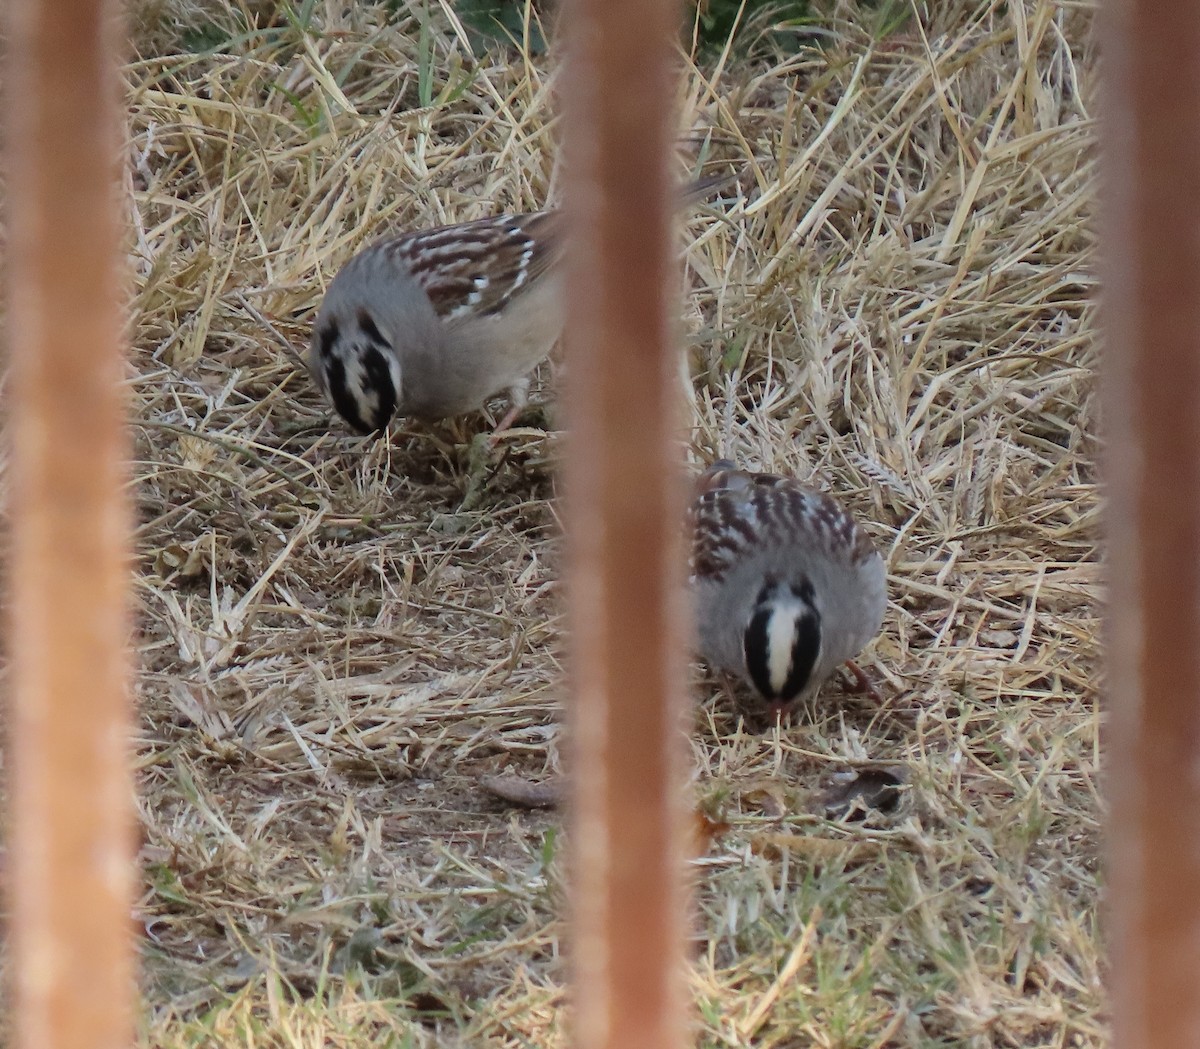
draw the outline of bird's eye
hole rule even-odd
[[[318,342],[320,357],[326,361],[330,360],[333,356],[334,347],[338,341],[340,333],[339,326],[335,320],[331,319],[324,323],[320,332]]]
[[[359,313],[358,318],[359,325],[364,335],[373,343],[380,347],[387,347],[388,343],[372,316],[364,310]]]

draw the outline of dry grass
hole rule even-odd
[[[354,249],[387,229],[539,207],[557,194],[553,57],[471,56],[447,9],[431,1],[425,21],[373,4],[319,3],[309,27],[284,18],[207,56],[180,51],[180,22],[233,24],[224,4],[141,2],[130,72],[135,351],[130,383],[136,423],[141,675],[138,767],[143,835],[145,1044],[166,1046],[563,1045],[559,816],[515,810],[480,790],[479,778],[509,768],[537,780],[557,773],[562,692],[549,448],[533,429],[518,432],[471,510],[464,512],[466,441],[483,421],[426,429],[402,424],[383,442],[360,441],[332,420],[295,360],[323,287]],[[723,689],[699,673],[693,750],[699,807],[726,826],[697,861],[695,992],[704,1046],[1099,1046],[1106,1042],[1097,927],[1097,494],[1093,462],[1091,14],[1081,3],[957,1],[882,42],[844,17],[822,51],[688,72],[681,96],[681,150],[693,170],[701,154],[747,165],[745,206],[706,208],[689,219],[688,293],[694,452],[815,477],[867,519],[890,566],[891,604],[882,637],[863,661],[886,698],[879,707],[830,685],[818,709],[778,733],[748,732]],[[828,819],[820,795],[839,771],[879,765],[901,768],[908,785],[896,810],[861,821]]]

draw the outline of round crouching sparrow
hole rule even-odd
[[[563,330],[561,277],[562,219],[557,211],[495,217],[403,234],[373,243],[350,259],[331,282],[314,324],[306,362],[314,378],[338,414],[357,432],[365,434],[384,429],[396,414],[434,421],[479,410],[489,398],[507,390],[512,408],[496,431],[509,425],[526,401],[530,373],[549,355]],[[732,179],[720,176],[695,182],[681,194],[681,204],[694,203]]]
[[[835,499],[784,476],[739,470],[733,462],[720,459],[700,476],[691,510],[692,540],[692,586],[700,656],[712,667],[735,675],[747,682],[775,718],[810,698],[841,664],[852,659],[879,632],[886,605],[886,573],[883,560],[864,531]]]

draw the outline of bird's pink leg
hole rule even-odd
[[[493,430],[491,436],[492,444],[494,445],[498,436],[510,427],[524,407],[524,404],[517,403],[512,405]]]
[[[875,703],[882,703],[882,696],[874,686],[867,675],[854,660],[846,660],[843,665],[849,672],[853,679],[853,683],[847,685],[848,691],[864,694]]]

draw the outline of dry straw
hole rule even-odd
[[[463,511],[469,439],[485,422],[396,427],[385,441],[361,441],[332,420],[296,359],[323,288],[355,249],[386,230],[536,208],[556,198],[555,57],[498,49],[474,58],[449,5],[143,3],[134,5],[136,56],[129,69],[134,354],[129,379],[137,442],[141,791],[146,1045],[562,1045],[564,990],[558,814],[511,806],[480,785],[497,774],[549,781],[558,771],[562,701],[551,442],[530,426],[511,435]],[[728,689],[697,671],[693,785],[704,820],[697,846],[694,981],[702,1044],[782,1046],[1102,1046],[1105,1036],[1097,936],[1097,569],[1092,238],[1091,12],[1085,3],[943,2],[883,39],[870,32],[868,8],[838,7],[822,44],[769,60],[728,55],[687,68],[680,96],[681,171],[724,159],[745,166],[743,203],[707,207],[687,220],[686,325],[694,460],[722,454],[816,480],[861,514],[890,564],[891,603],[884,630],[863,663],[885,698],[878,706],[833,684],[795,725],[764,734],[740,725]],[[900,770],[903,788],[885,813],[829,819],[825,792],[861,768]],[[180,42],[206,25],[219,51],[189,54]]]

